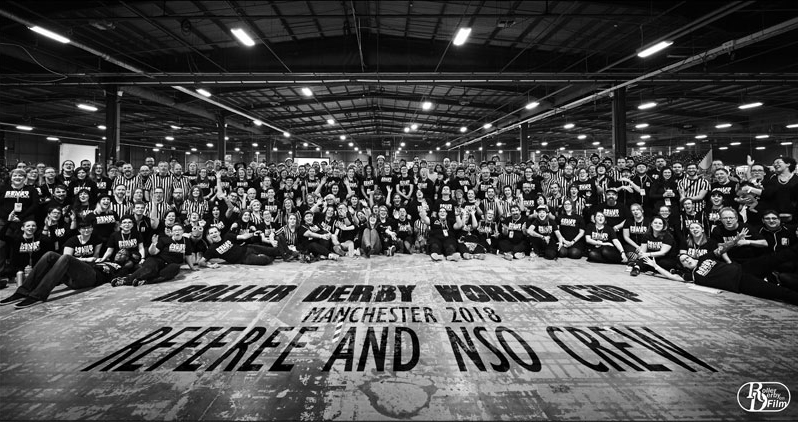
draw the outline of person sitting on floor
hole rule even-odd
[[[247,244],[241,245],[237,235],[231,232],[222,237],[218,228],[214,227],[210,227],[207,232],[208,248],[198,263],[199,266],[207,266],[211,268],[217,268],[216,264],[206,262],[212,259],[222,259],[229,263],[233,264],[256,265],[263,266],[272,264],[274,257],[281,255],[278,248],[261,245]]]
[[[114,287],[125,285],[139,286],[145,284],[154,284],[170,280],[176,277],[179,273],[181,265],[185,262],[193,270],[199,269],[194,260],[191,242],[183,236],[184,230],[180,224],[174,224],[171,229],[171,236],[162,236],[148,248],[150,254],[139,268],[130,275],[114,278],[111,283]]]

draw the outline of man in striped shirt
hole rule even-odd
[[[127,190],[124,184],[116,184],[113,189],[113,196],[111,199],[111,210],[119,216],[123,216],[129,214],[131,210],[131,204],[126,196]]]
[[[164,189],[160,187],[153,188],[153,200],[148,205],[146,213],[152,217],[158,220],[162,220],[165,215],[169,210],[173,208],[171,204],[167,203],[165,200],[165,194]]]
[[[173,180],[172,189],[181,188],[186,198],[190,192],[191,188],[191,182],[189,178],[183,174],[183,169],[180,164],[176,163],[173,168],[172,172]]]
[[[153,190],[157,188],[163,188],[164,196],[168,198],[171,197],[174,183],[174,179],[169,170],[169,162],[162,161],[158,163],[157,172],[150,176],[151,185]]]
[[[504,172],[501,173],[498,178],[498,186],[501,192],[505,186],[510,186],[515,193],[515,188],[517,183],[519,179],[518,175],[514,173],[514,166],[512,162],[507,162],[504,167]]]
[[[140,188],[144,191],[144,197],[145,201],[151,201],[152,183],[150,178],[151,174],[151,170],[147,165],[143,165],[140,169],[138,174],[136,177],[136,182],[133,188],[133,191]]]
[[[116,177],[113,183],[114,187],[121,185],[125,187],[125,196],[128,201],[132,199],[132,194],[136,187],[137,180],[136,176],[133,171],[133,165],[129,163],[125,163],[122,167],[122,171],[120,175]],[[125,214],[119,214],[120,216]]]
[[[677,188],[682,199],[687,198],[692,199],[696,210],[698,213],[702,212],[705,206],[705,198],[710,189],[710,183],[698,173],[698,166],[693,163],[687,165],[686,170],[686,175],[682,180],[677,183]]]

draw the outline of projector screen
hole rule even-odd
[[[65,143],[60,144],[60,163],[62,163],[66,160],[71,160],[75,163],[76,167],[80,165],[80,161],[85,159],[90,160],[93,164],[96,162],[97,146],[83,145]]]

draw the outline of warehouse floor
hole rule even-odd
[[[0,419],[295,420],[481,419],[673,420],[798,420],[798,404],[776,413],[748,413],[738,403],[738,391],[746,382],[777,381],[793,388],[798,377],[798,307],[641,275],[633,279],[619,267],[564,260],[508,262],[493,255],[482,261],[436,263],[421,255],[351,259],[310,264],[280,263],[262,268],[226,265],[219,269],[180,274],[177,280],[159,285],[113,288],[107,285],[77,293],[59,286],[48,302],[24,310],[0,307]],[[0,299],[13,293],[10,288],[0,291]]]

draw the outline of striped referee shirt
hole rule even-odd
[[[482,211],[484,216],[490,210],[492,210],[494,214],[494,218],[499,217],[499,201],[496,199],[490,200],[486,198],[480,202]]]
[[[501,192],[505,186],[509,186],[513,189],[513,193],[515,192],[515,188],[517,183],[520,178],[519,174],[511,173],[504,172],[498,176],[498,185]]]
[[[192,186],[191,182],[189,178],[185,176],[177,176],[173,175],[173,182],[172,184],[173,188],[182,188],[184,193],[184,198],[186,198],[190,195],[190,191]]]
[[[292,232],[286,225],[276,231],[276,236],[282,237],[285,241],[286,245],[296,245],[298,226]]]
[[[118,175],[113,182],[113,187],[120,185],[125,186],[126,192],[126,200],[132,200],[132,195],[137,186],[137,176],[134,176],[128,179],[123,175]]]
[[[186,216],[190,216],[193,212],[197,212],[199,214],[200,218],[204,218],[209,209],[208,201],[204,200],[198,201],[188,199],[183,202],[183,210]]]
[[[709,182],[700,176],[695,179],[690,179],[689,177],[685,177],[676,184],[678,188],[684,191],[684,197],[695,197],[703,190],[707,191],[707,195],[711,187]],[[703,200],[694,200],[695,210],[700,213],[705,209],[706,194]]]
[[[116,213],[120,218],[130,213],[131,213],[131,203],[125,198],[121,203],[117,202],[116,198],[112,197],[111,199],[111,203],[110,207],[112,211]]]
[[[174,185],[174,175],[170,174],[163,176],[157,173],[150,176],[150,185],[153,190],[160,187],[164,190],[165,198],[171,198]]]
[[[158,203],[152,202],[148,203],[145,213],[150,216],[153,206],[156,210],[157,220],[162,220],[168,211],[174,208],[173,206],[165,201]]]

